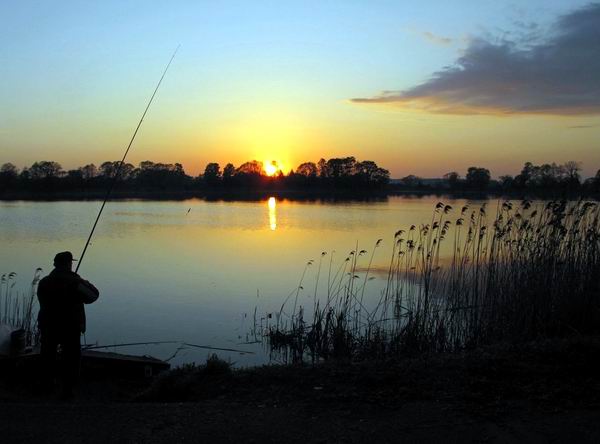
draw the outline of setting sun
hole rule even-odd
[[[265,163],[265,167],[264,168],[266,175],[271,176],[273,176],[277,174],[281,171],[281,168],[276,161],[273,160]]]

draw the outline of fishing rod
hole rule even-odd
[[[82,349],[85,350],[102,349],[116,347],[134,346],[145,345],[151,345],[174,344],[181,344],[181,341],[153,341],[151,342],[141,342],[127,343],[123,343],[108,345],[86,344],[82,345]]]
[[[234,352],[242,354],[256,354],[251,351],[229,348],[225,348],[215,347],[207,345],[200,345],[177,341],[156,341],[154,342],[146,342],[124,343],[109,345],[85,345],[81,348],[84,350],[90,350],[132,346],[151,345],[174,344],[179,344],[182,346],[186,346],[190,347],[210,350],[223,351],[227,351]]]
[[[162,82],[175,56],[179,49],[180,45],[178,45],[171,57],[155,89],[138,123],[126,149],[122,159],[119,164],[113,176],[103,202],[98,213],[78,262],[75,272],[77,273],[80,267],[91,240],[104,208],[120,174],[127,156],[145,117]]]

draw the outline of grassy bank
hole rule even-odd
[[[600,370],[600,337],[588,337],[530,342],[518,346],[505,344],[482,348],[457,354],[427,354],[412,358],[354,363],[339,361],[315,365],[266,366],[257,368],[232,370],[225,362],[212,358],[205,365],[181,367],[157,378],[152,385],[134,398],[139,401],[196,401],[214,399],[276,405],[307,403],[370,403],[380,405],[396,405],[411,401],[427,401],[446,402],[469,408],[504,409],[516,402],[545,407],[558,407],[562,409],[597,406],[600,401],[600,387],[597,376]]]
[[[348,364],[340,361],[314,365],[273,366],[231,371],[226,363],[218,362],[175,370],[158,378],[149,386],[143,387],[115,381],[85,380],[75,401],[67,403],[28,394],[29,384],[22,391],[14,381],[4,387],[0,384],[0,431],[4,442],[71,442],[75,443],[138,442],[150,443],[199,442],[323,443],[328,442],[360,443],[435,442],[462,443],[469,442],[536,443],[559,442],[597,443],[600,438],[600,389],[598,384],[600,339],[590,338],[534,342],[515,346],[486,347],[462,353],[423,355],[417,358]]]
[[[441,402],[467,409],[502,411],[513,406],[549,409],[597,409],[600,404],[600,335],[528,342],[519,345],[497,344],[459,353],[428,353],[415,357],[362,362],[330,361],[318,364],[274,365],[241,369],[231,368],[230,364],[215,357],[209,358],[205,364],[178,367],[153,379],[133,381],[104,376],[83,374],[76,402],[195,402],[215,400],[229,404],[284,406],[289,405],[355,405],[397,406],[409,402]],[[36,369],[23,370],[0,377],[0,402],[50,402],[56,400],[56,395],[36,392]]]

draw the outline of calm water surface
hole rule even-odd
[[[314,264],[308,267],[298,301],[312,307],[319,260],[323,261],[323,277],[331,259],[335,270],[355,247],[368,251],[360,259],[365,267],[374,250],[372,278],[366,288],[367,296],[378,297],[385,280],[384,271],[389,260],[394,233],[411,225],[429,222],[438,197],[392,197],[375,202],[314,202],[271,199],[251,202],[211,202],[195,199],[180,201],[117,201],[108,203],[79,273],[102,291],[98,302],[88,307],[87,343],[106,344],[171,340],[255,351],[254,355],[219,352],[220,356],[242,366],[264,363],[270,358],[261,345],[244,343],[253,325],[255,307],[258,321],[268,312],[278,311],[286,296],[297,287],[306,263],[313,258]],[[78,257],[100,205],[95,201],[40,202],[0,202],[0,273],[17,272],[17,288],[26,292],[35,268],[41,267],[46,275],[52,268],[52,258],[57,251],[70,250]],[[153,355],[162,359],[172,355],[177,346],[171,344],[118,348],[121,352]],[[189,348],[179,352],[172,363],[201,362],[206,358],[208,351]],[[465,204],[480,205],[482,201],[443,199],[457,211]],[[319,292],[327,285],[321,277]],[[375,251],[377,239],[384,239]]]

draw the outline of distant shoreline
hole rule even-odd
[[[465,198],[475,199],[504,198],[513,200],[530,199],[576,199],[583,198],[595,200],[600,200],[599,194],[585,193],[529,192],[508,192],[504,190],[459,190],[455,191],[444,188],[423,188],[395,189],[391,187],[387,189],[374,189],[361,191],[344,189],[301,190],[287,189],[258,189],[250,190],[230,189],[180,190],[127,190],[113,191],[109,200],[185,200],[195,198],[210,201],[258,201],[267,199],[271,197],[294,200],[353,200],[360,201],[383,200],[393,196],[414,196],[418,197],[435,196],[445,196],[456,199]],[[0,192],[0,201],[93,201],[104,200],[107,191],[99,190],[91,191],[56,191],[52,192],[36,191],[12,191]]]
[[[387,198],[390,194],[385,191],[377,191],[357,192],[348,190],[338,191],[275,190],[269,189],[245,190],[236,189],[232,190],[216,189],[212,190],[130,190],[112,191],[109,200],[185,200],[195,198],[206,200],[246,200],[255,201],[264,200],[270,197],[278,197],[302,200],[307,199],[350,199],[365,200]],[[17,200],[34,201],[79,200],[83,201],[94,200],[104,200],[107,191],[70,191],[42,192],[12,191],[10,192],[0,193],[0,201],[13,201]]]
[[[416,189],[367,190],[363,191],[347,190],[274,190],[267,189],[251,190],[182,190],[174,191],[140,190],[112,191],[109,200],[176,200],[199,199],[211,201],[258,201],[267,199],[271,197],[294,200],[353,200],[360,201],[383,200],[395,196],[413,196],[417,197],[438,196],[445,196],[454,199],[465,198],[474,199],[504,198],[513,200],[530,199],[540,199],[544,200],[559,199],[576,199],[583,198],[595,200],[600,200],[600,196],[593,194],[584,194],[576,193],[572,194],[558,193],[511,192],[491,190],[487,191],[466,190],[456,191],[445,189],[430,189],[414,188]],[[43,202],[56,201],[95,201],[104,199],[106,191],[62,191],[50,192],[8,191],[0,194],[0,201],[39,201]]]

